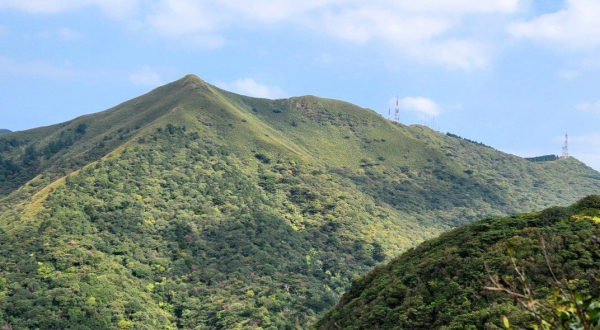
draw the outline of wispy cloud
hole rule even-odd
[[[585,48],[595,47],[600,44],[600,20],[597,19],[600,15],[600,2],[596,0],[566,0],[566,4],[564,8],[556,12],[548,14],[541,15],[529,21],[516,23],[511,24],[508,29],[509,33],[518,38],[530,39],[539,42],[558,47]]]
[[[163,0],[154,6],[152,14],[148,15],[147,20],[151,27],[161,34],[168,37],[177,37],[199,33],[211,33],[220,27],[225,17],[221,14],[215,13],[215,9],[211,7],[209,2],[204,1],[182,0]]]
[[[496,36],[483,34],[476,28],[466,23],[471,16],[478,15],[492,19],[512,15],[520,10],[527,0],[404,0],[400,1],[384,0],[261,0],[252,1],[242,0],[225,0],[219,1],[198,0],[1,0],[0,9],[19,10],[34,13],[55,13],[91,7],[99,9],[110,17],[120,18],[129,17],[139,31],[152,32],[164,38],[176,39],[183,44],[213,48],[228,44],[228,30],[232,27],[244,29],[270,28],[274,26],[301,29],[356,45],[372,44],[387,47],[396,57],[404,57],[427,64],[441,65],[451,69],[473,70],[486,67],[493,56],[493,49],[486,46]]]
[[[97,7],[110,17],[122,18],[130,15],[138,10],[140,0],[2,0],[0,3],[0,9],[5,9],[18,10],[33,13],[50,14],[76,10],[88,7]]]
[[[593,103],[587,102],[582,102],[575,105],[575,108],[581,111],[595,113],[600,114],[600,101],[596,101],[598,102],[591,102]]]
[[[129,76],[129,80],[132,84],[136,85],[147,86],[157,86],[161,85],[161,81],[160,76],[149,67],[147,66],[143,66],[137,71]]]
[[[487,15],[492,18],[502,15],[510,15],[520,10],[523,0],[433,0],[411,1],[371,0],[265,0],[249,1],[243,0],[203,1],[181,0],[158,0],[147,17],[147,23],[158,33],[169,38],[179,38],[196,34],[212,41],[212,47],[219,46],[214,41],[220,36],[225,45],[224,31],[231,26],[271,27],[275,24],[291,26],[359,45],[370,43],[386,46],[394,53],[423,63],[441,65],[451,69],[473,70],[487,66],[492,56],[490,48],[485,46],[487,42],[476,29],[470,29],[464,22],[469,15]]]
[[[285,92],[280,88],[276,86],[270,86],[257,83],[254,79],[250,78],[242,78],[234,81],[230,83],[224,83],[220,82],[216,84],[220,88],[244,95],[255,97],[262,98],[274,99],[283,98],[287,96]]]

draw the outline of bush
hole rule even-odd
[[[579,207],[584,208],[599,208],[600,210],[600,196],[598,195],[590,195],[580,200],[577,204]]]

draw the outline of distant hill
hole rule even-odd
[[[427,241],[383,266],[378,267],[360,280],[355,281],[336,307],[316,324],[317,329],[503,329],[502,318],[507,316],[515,328],[525,328],[531,321],[526,313],[514,300],[503,293],[492,292],[483,288],[491,283],[488,276],[498,273],[502,278],[510,278],[516,284],[516,276],[507,252],[512,249],[517,264],[525,274],[534,290],[533,295],[542,300],[552,295],[553,279],[542,253],[540,236],[544,239],[553,271],[569,281],[577,291],[597,297],[600,293],[600,284],[593,278],[600,266],[593,239],[600,234],[600,196],[590,196],[567,208],[556,207],[530,214],[521,214],[505,218],[483,220],[442,235],[438,238]],[[489,272],[485,270],[484,262],[489,266]]]
[[[265,329],[306,328],[332,307],[353,281],[379,263],[449,229],[483,217],[503,215],[570,203],[600,190],[600,174],[574,158],[536,164],[459,137],[442,134],[419,125],[410,126],[389,122],[373,111],[340,101],[309,96],[278,100],[257,99],[234,94],[209,85],[192,74],[108,110],[46,127],[0,136],[0,298],[0,321],[17,329],[116,328],[153,329],[167,327],[221,329],[261,327]]]
[[[10,133],[11,131],[7,129],[0,129],[0,134]]]

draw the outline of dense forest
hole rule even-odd
[[[313,171],[306,173],[290,160],[267,160],[259,154],[259,181],[255,181],[239,170],[246,165],[225,149],[201,138],[197,133],[186,133],[183,127],[169,126],[147,137],[137,146],[67,177],[63,186],[59,187],[44,201],[31,230],[25,226],[1,232],[3,271],[7,299],[1,303],[10,324],[18,328],[110,328],[111,324],[130,325],[136,329],[168,326],[188,329],[202,324],[211,328],[231,328],[237,325],[261,324],[265,328],[285,328],[314,321],[313,317],[334,303],[355,274],[362,273],[386,257],[381,246],[361,241],[352,235],[358,228],[354,223],[342,220],[377,209],[372,202],[338,194],[337,182],[323,182]],[[310,215],[311,223],[302,221],[303,215]],[[115,290],[123,293],[120,297],[113,297]],[[289,201],[281,196],[290,194]]]
[[[582,296],[591,296],[600,302],[600,284],[597,273],[600,266],[600,256],[597,238],[600,233],[600,196],[592,195],[569,207],[555,207],[534,213],[526,213],[504,218],[482,220],[444,234],[406,252],[386,265],[378,267],[367,275],[354,283],[335,308],[316,324],[316,329],[503,329],[503,317],[507,317],[516,328],[523,328],[533,323],[533,316],[516,303],[515,297],[487,288],[493,286],[491,279],[497,275],[501,282],[518,284],[519,275],[515,270],[515,266],[526,275],[527,285],[531,285],[533,297],[550,305],[556,287],[553,272],[572,290]]]
[[[545,156],[530,157],[525,159],[532,162],[540,162],[555,161],[559,159],[560,158],[556,155],[543,155]]]
[[[4,134],[0,138],[0,324],[17,329],[152,329],[161,328],[196,329],[292,329],[308,327],[335,304],[352,283],[380,263],[447,230],[489,216],[500,216],[575,201],[600,189],[600,174],[575,159],[533,163],[456,136],[441,134],[422,126],[406,126],[385,120],[372,111],[343,102],[309,96],[280,100],[252,99],[220,90],[193,76],[189,76],[113,108],[48,127]]]

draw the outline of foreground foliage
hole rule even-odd
[[[503,316],[518,328],[534,323],[534,318],[518,304],[514,297],[501,292],[487,290],[489,273],[497,274],[504,283],[517,282],[517,275],[513,270],[513,258],[527,278],[531,291],[531,297],[549,306],[554,302],[559,312],[555,317],[571,319],[575,317],[572,304],[578,304],[597,317],[597,303],[592,299],[581,297],[599,297],[600,284],[594,278],[600,268],[600,260],[594,252],[591,239],[600,234],[600,196],[589,196],[571,207],[563,208],[556,207],[532,214],[521,214],[506,218],[483,220],[445,234],[403,254],[385,266],[381,266],[353,284],[337,306],[318,322],[316,328],[323,329],[503,329]],[[546,244],[548,259],[558,273],[568,280],[569,288],[578,293],[577,298],[570,302],[554,295],[554,279],[540,243],[540,236]]]

